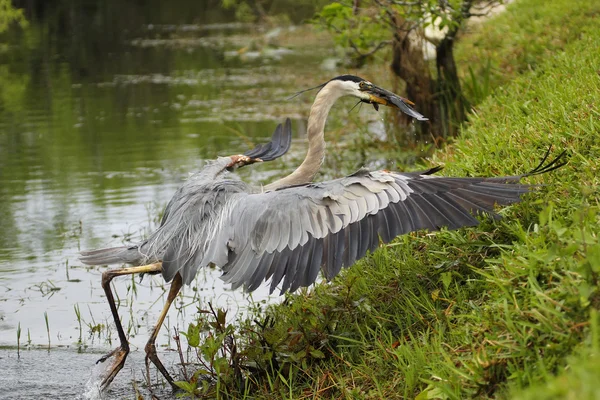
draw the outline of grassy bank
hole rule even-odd
[[[540,48],[539,42],[513,40],[522,30],[516,26],[501,33],[514,50],[520,46],[525,53],[540,49],[536,63],[516,73],[483,102],[457,141],[434,155],[432,163],[446,165],[445,176],[510,175],[533,169],[551,143],[556,151],[567,149],[572,157],[569,165],[549,174],[527,180],[545,184],[520,204],[503,209],[501,222],[483,220],[480,227],[435,233],[421,232],[402,236],[341,274],[332,284],[319,284],[312,290],[288,297],[284,304],[267,309],[264,321],[249,321],[236,333],[215,314],[210,340],[197,346],[220,378],[216,391],[255,398],[391,398],[444,399],[483,398],[600,398],[600,383],[597,379],[600,341],[600,291],[599,195],[600,173],[600,27],[596,24],[600,6],[582,0],[576,19],[577,26],[559,27],[572,34],[550,52]],[[565,8],[574,9],[570,1],[560,0],[549,6],[538,0],[519,0],[515,5],[537,16],[534,26],[551,27]],[[504,59],[511,65],[509,56],[499,49],[492,59]],[[226,337],[235,337],[236,345],[221,346]],[[485,27],[492,33],[500,17]],[[206,392],[214,396],[215,387],[206,387]],[[516,56],[514,66],[523,61]]]
[[[597,24],[600,8],[595,0],[578,0],[576,3],[562,0],[549,1],[539,0],[515,0],[500,14],[485,22],[470,24],[456,45],[456,59],[460,74],[463,79],[463,88],[466,96],[472,104],[479,104],[483,98],[498,87],[506,84],[518,76],[536,69],[556,54],[564,51],[574,42],[580,39],[582,32],[593,28]]]

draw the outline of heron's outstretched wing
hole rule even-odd
[[[271,141],[265,144],[259,144],[253,149],[243,154],[252,158],[259,158],[265,161],[270,161],[280,157],[285,154],[290,149],[292,133],[291,128],[291,120],[287,118],[284,125],[279,124],[272,136]]]
[[[338,274],[342,267],[348,267],[378,246],[380,237],[385,244],[398,235],[421,229],[437,230],[445,226],[451,229],[475,225],[479,222],[471,213],[480,212],[494,215],[494,204],[504,205],[519,201],[520,195],[528,191],[528,186],[511,183],[488,182],[483,178],[435,178],[425,175],[413,176],[386,172],[362,170],[352,176],[324,183],[290,188],[259,194],[239,194],[236,202],[232,204],[213,239],[208,255],[224,270],[223,279],[234,287],[245,285],[248,290],[256,289],[264,280],[271,278],[271,291],[283,280],[282,291],[293,291],[300,287],[313,284],[321,268],[327,280]]]
[[[348,267],[378,246],[380,238],[385,244],[399,235],[421,229],[437,230],[444,226],[450,229],[479,224],[473,214],[482,213],[498,217],[494,212],[494,205],[505,205],[520,201],[521,195],[529,191],[530,186],[517,183],[523,176],[487,178],[468,178],[434,177],[430,175],[440,169],[435,167],[419,174],[361,170],[348,177],[327,182],[286,188],[270,192],[255,194],[241,193],[233,196],[231,204],[225,208],[205,257],[223,269],[223,279],[235,288],[244,285],[248,291],[256,289],[263,281],[271,279],[271,292],[282,281],[282,293],[313,284],[320,269],[328,280],[334,278],[343,267]]]

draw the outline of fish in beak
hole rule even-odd
[[[361,82],[360,90],[368,94],[369,98],[368,100],[362,100],[373,105],[376,111],[379,109],[379,104],[398,109],[404,113],[420,121],[427,121],[428,119],[416,111],[411,107],[414,103],[391,92],[366,82]]]

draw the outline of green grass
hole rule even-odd
[[[588,338],[588,342],[584,345],[574,355],[569,357],[564,369],[557,375],[537,384],[533,384],[530,388],[512,393],[512,398],[516,400],[563,399],[596,399],[600,398],[600,386],[597,381],[600,374],[600,359],[598,343],[600,343],[600,338],[597,330],[598,325],[597,321],[593,326],[597,328],[592,336]],[[597,312],[594,317],[597,318]]]
[[[256,398],[373,398],[462,399],[466,398],[529,399],[575,398],[579,400],[599,398],[600,332],[599,314],[600,234],[599,194],[600,176],[600,31],[591,2],[582,1],[588,16],[565,21],[563,25],[577,22],[578,34],[549,51],[540,48],[537,41],[516,41],[511,30],[502,32],[513,51],[520,46],[523,54],[539,54],[534,68],[522,71],[483,102],[458,140],[433,156],[432,164],[446,164],[445,175],[459,176],[520,174],[535,167],[551,143],[555,153],[566,148],[571,155],[569,165],[527,182],[544,184],[520,204],[502,209],[502,221],[483,220],[480,227],[434,233],[420,232],[398,238],[343,273],[333,283],[317,285],[313,290],[289,296],[283,304],[268,308],[265,321],[248,321],[234,332],[215,320],[210,343],[220,394]],[[568,0],[555,1],[548,7],[538,0],[520,0],[514,6],[538,16],[534,28],[571,32],[571,28],[557,23],[560,14],[575,8]],[[205,385],[199,392],[215,396],[215,385]],[[216,351],[215,340],[229,344]],[[492,31],[500,16],[484,28]],[[208,345],[199,344],[203,353]]]
[[[575,2],[562,0],[530,0],[522,1],[518,0],[510,4],[505,11],[486,23],[471,24],[456,46],[455,56],[459,70],[464,78],[463,89],[467,98],[474,104],[478,104],[483,97],[496,88],[509,82],[517,76],[536,69],[548,59],[565,50],[572,43],[579,40],[583,32],[594,27],[600,14],[600,4],[594,0],[579,0]]]

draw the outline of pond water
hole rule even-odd
[[[27,29],[9,34],[0,55],[0,292],[0,360],[2,372],[0,398],[69,398],[85,396],[85,382],[99,373],[94,361],[118,343],[99,278],[105,267],[84,267],[77,259],[80,250],[136,242],[157,225],[162,208],[189,172],[201,168],[205,159],[243,152],[255,143],[268,140],[276,124],[291,116],[296,139],[289,158],[242,171],[244,178],[259,183],[290,172],[304,154],[303,135],[312,95],[285,100],[296,91],[322,82],[347,70],[323,70],[323,60],[332,55],[330,44],[298,27],[269,28],[232,22],[232,16],[192,1],[153,2],[156,7],[108,2],[55,2],[29,11],[34,17]],[[163,305],[168,288],[159,277],[114,279],[120,310],[134,353],[106,397],[133,397],[132,376],[142,381],[143,348],[149,331]],[[249,295],[227,289],[218,278],[219,271],[204,270],[190,289],[186,288],[171,311],[157,343],[162,348],[172,348],[173,327],[183,329],[210,300],[216,307],[228,308],[230,317],[249,305],[270,301],[266,286]],[[21,359],[17,361],[17,336],[20,328]],[[346,115],[352,104],[335,112]],[[7,389],[19,386],[19,393]]]

